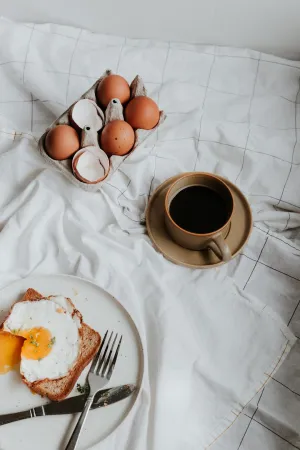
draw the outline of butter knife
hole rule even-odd
[[[81,412],[84,406],[86,398],[86,394],[82,394],[64,400],[60,402],[52,402],[48,404],[30,409],[25,411],[1,415],[0,416],[0,426],[13,422],[25,419],[49,415],[72,414]],[[96,395],[93,403],[91,409],[95,409],[113,404],[128,397],[136,390],[136,386],[130,384],[108,389],[102,390]]]

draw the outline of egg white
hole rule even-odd
[[[50,353],[45,357],[40,360],[32,360],[21,357],[20,373],[30,382],[32,382],[44,379],[55,379],[66,375],[74,364],[78,356],[80,345],[80,338],[79,329],[81,325],[80,322],[76,316],[72,317],[72,305],[63,297],[52,297],[51,300],[28,301],[16,303],[13,308],[9,316],[4,323],[4,330],[12,333],[16,330],[28,330],[39,327],[48,329],[55,340]]]

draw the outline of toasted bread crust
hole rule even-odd
[[[32,288],[28,288],[21,300],[22,301],[34,301],[40,299],[44,298],[43,297],[40,293]]]
[[[101,338],[98,332],[94,330],[82,321],[81,313],[74,307],[74,312],[72,315],[76,314],[81,320],[81,328],[79,329],[80,339],[80,348],[78,357],[74,365],[66,376],[56,379],[44,379],[31,383],[22,376],[23,382],[34,392],[42,396],[46,396],[53,401],[61,401],[69,395],[82,371],[90,362],[98,350],[101,342]],[[26,292],[21,301],[38,301],[48,297],[43,297],[40,293],[30,287]],[[71,303],[74,306],[70,299],[68,299]]]

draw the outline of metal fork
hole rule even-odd
[[[105,334],[98,352],[94,358],[88,375],[88,380],[90,388],[90,391],[83,410],[65,450],[72,450],[76,449],[81,432],[89,411],[94,399],[94,396],[107,384],[111,377],[116,363],[123,336],[121,335],[115,352],[113,353],[118,334],[117,333],[113,339],[114,332],[111,332],[106,347],[104,347],[108,334],[108,329]]]

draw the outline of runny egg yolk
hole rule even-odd
[[[34,328],[30,330],[23,330],[17,331],[16,335],[26,338],[22,348],[21,355],[23,358],[35,360],[39,360],[45,357],[51,352],[54,341],[49,330],[45,328]]]
[[[25,339],[22,338],[3,331],[3,333],[1,330],[0,335],[0,374],[4,374],[8,372],[14,368],[14,367],[20,363],[21,355],[21,350]]]
[[[47,356],[50,353],[55,342],[55,337],[52,337],[50,331],[45,328],[35,328],[28,330],[16,330],[12,333],[0,331],[0,374],[5,374],[11,370],[20,363],[21,357],[34,360],[40,360]]]

